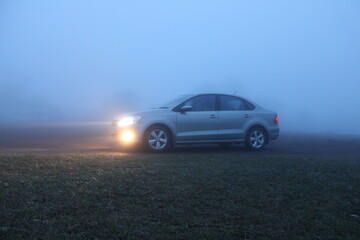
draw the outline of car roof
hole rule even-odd
[[[203,93],[191,94],[187,94],[192,97],[203,95],[222,95],[236,97],[244,99],[250,102],[253,102],[251,101],[250,101],[247,99],[241,96],[232,94],[220,93],[213,93],[209,92],[211,93]]]

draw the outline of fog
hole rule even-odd
[[[30,123],[110,121],[121,112],[139,110],[158,106],[178,95],[188,93],[215,92],[233,94],[249,98],[266,108],[279,112],[281,130],[311,132],[325,132],[351,134],[360,134],[360,2],[356,0],[342,1],[212,1],[208,0],[170,1],[85,1],[38,1],[0,1],[0,124],[15,123]]]

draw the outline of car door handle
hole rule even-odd
[[[212,118],[216,118],[217,117],[213,114],[208,117]]]
[[[244,117],[245,118],[249,118],[250,117],[249,114],[245,114]]]

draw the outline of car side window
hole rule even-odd
[[[225,96],[220,96],[220,110],[225,111],[234,111],[249,110],[253,110],[254,108],[254,106],[246,101],[240,98],[235,97],[231,96],[227,96],[223,95]]]
[[[201,95],[203,96],[198,96],[191,99],[187,101],[182,105],[185,106],[191,106],[192,108],[191,112],[192,111],[215,111],[215,107],[216,97],[213,95]]]

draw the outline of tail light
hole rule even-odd
[[[274,119],[274,123],[278,124],[279,120],[279,118],[277,114]]]

